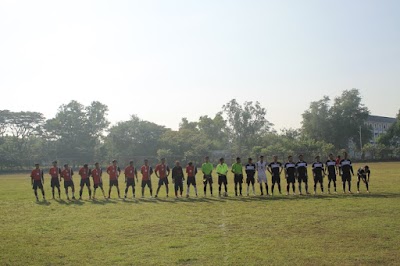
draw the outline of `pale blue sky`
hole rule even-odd
[[[234,97],[240,102],[258,100],[268,111],[267,117],[277,129],[300,126],[301,115],[311,101],[320,99],[323,95],[336,96],[344,89],[359,88],[372,114],[394,116],[400,107],[400,1],[248,1],[188,1],[24,1],[0,0],[0,87],[2,94],[1,109],[40,111],[50,118],[54,116],[59,105],[75,99],[86,105],[96,99],[110,106],[109,119],[114,122],[128,119],[130,114],[176,129],[182,116],[195,121],[202,115],[214,115],[224,104]]]

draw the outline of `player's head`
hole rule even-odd
[[[252,163],[252,158],[248,158],[248,163]]]
[[[114,159],[112,162],[112,163],[115,167],[117,164],[117,160]]]
[[[133,166],[134,161],[133,163],[132,159],[129,163],[130,166]]]
[[[237,163],[240,163],[241,161],[240,157],[237,157],[236,160]]]
[[[94,164],[96,168],[99,168],[99,163],[97,162]]]
[[[303,158],[303,154],[300,154],[299,156],[299,160],[301,160],[302,161],[304,157]]]
[[[274,161],[276,162],[278,158],[278,156],[276,155],[274,155],[273,158]]]
[[[334,159],[333,154],[331,152],[329,155],[329,159],[332,160]]]
[[[293,161],[293,156],[291,155],[288,156],[288,161],[291,162]]]
[[[67,169],[68,168],[68,164],[66,164],[68,163],[64,164],[64,168]]]
[[[57,161],[53,161],[52,164],[55,168],[57,165]]]
[[[319,161],[320,160],[320,156],[318,154],[315,158],[316,161]]]
[[[339,159],[341,159],[341,156],[339,155],[336,157]]]
[[[38,169],[39,169],[39,163],[35,163],[35,168]]]
[[[205,162],[207,162],[208,164],[209,160],[209,156],[206,156],[205,158]]]
[[[175,166],[180,166],[180,162],[179,161],[175,161]]]
[[[88,168],[88,164],[84,164],[83,166],[84,168]]]
[[[365,170],[369,170],[369,166],[367,165],[365,165],[364,168]]]
[[[191,161],[187,164],[190,166],[192,166],[193,163]]]
[[[147,167],[148,163],[148,159],[144,159],[144,163]]]
[[[346,152],[343,153],[344,159],[347,159],[348,157],[348,153]]]
[[[263,162],[264,157],[262,154],[259,158],[261,162],[262,160]]]
[[[165,162],[165,158],[161,158],[161,163],[164,164]]]
[[[220,158],[219,161],[221,164],[224,163],[224,158]]]

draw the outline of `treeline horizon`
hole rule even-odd
[[[297,129],[283,129],[279,133],[272,129],[272,125],[266,118],[267,110],[257,102],[245,102],[241,104],[234,98],[222,106],[221,111],[212,116],[203,115],[196,121],[189,121],[184,116],[181,120],[178,130],[173,130],[161,125],[140,119],[137,115],[131,115],[130,119],[111,125],[107,118],[109,108],[104,104],[94,100],[88,107],[74,100],[60,106],[54,118],[46,119],[42,113],[31,111],[12,112],[8,110],[0,110],[0,170],[28,168],[35,162],[48,163],[56,159],[72,165],[80,165],[97,161],[105,163],[115,159],[125,163],[131,159],[156,158],[166,157],[175,160],[201,162],[204,156],[209,155],[215,160],[222,156],[230,160],[237,156],[244,157],[253,157],[279,155],[281,161],[285,161],[284,156],[304,154],[309,161],[319,154],[323,159],[330,153],[338,154],[345,150],[375,159],[400,158],[400,111],[397,117],[397,121],[379,141],[375,146],[369,143],[372,136],[371,128],[365,124],[370,111],[362,102],[362,97],[357,89],[343,91],[341,95],[333,99],[325,95],[321,100],[312,102],[302,115],[302,127]],[[360,129],[362,133],[360,140]]]

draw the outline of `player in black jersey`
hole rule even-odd
[[[317,183],[320,183],[320,186],[322,194],[324,193],[323,182],[323,177],[325,174],[324,168],[324,164],[321,162],[320,161],[320,156],[316,156],[315,158],[315,162],[312,164],[312,168],[314,180],[314,194],[316,194],[316,191]]]
[[[252,162],[252,158],[248,158],[248,162],[245,166],[246,177],[247,189],[247,196],[249,196],[250,185],[251,183],[252,187],[253,194],[255,197],[255,186],[254,188],[255,179],[256,165]]]
[[[357,186],[357,193],[360,193],[359,187],[361,179],[364,183],[365,183],[367,191],[368,194],[369,192],[369,182],[371,171],[370,173],[369,165],[368,167],[367,165],[362,168],[359,168],[357,172],[358,179]]]
[[[277,183],[279,192],[281,195],[281,189],[280,180],[281,182],[280,176],[283,169],[282,164],[283,163],[278,162],[278,158],[275,154],[275,156],[273,156],[273,162],[271,162],[268,166],[268,171],[271,173],[272,177],[272,187],[271,191],[273,196],[275,183]]]
[[[327,173],[328,177],[328,192],[330,195],[330,188],[331,182],[333,182],[334,188],[334,193],[336,193],[336,172],[337,174],[336,167],[336,161],[334,158],[332,153],[330,155],[329,153],[329,158],[326,162],[325,165],[325,173]]]
[[[304,182],[305,186],[306,193],[309,194],[310,194],[308,191],[308,177],[307,168],[307,164],[303,159],[303,154],[299,155],[299,160],[296,164],[297,176],[298,183],[300,196],[301,194],[302,196],[301,187],[301,183]]]
[[[340,161],[339,168],[340,169],[339,173],[342,177],[343,189],[343,193],[347,192],[346,191],[345,189],[346,183],[347,181],[348,185],[348,192],[351,193],[351,176],[354,176],[354,173],[351,161],[348,159],[348,155],[347,152],[344,152],[344,158]]]
[[[295,195],[295,181],[296,169],[296,165],[293,161],[293,157],[291,155],[289,156],[288,157],[288,162],[285,163],[284,167],[285,171],[285,175],[287,182],[287,195],[289,195],[290,184],[292,184],[293,195]]]

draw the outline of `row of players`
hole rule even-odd
[[[273,195],[276,184],[281,194],[281,174],[283,170],[287,183],[286,192],[288,196],[291,184],[293,194],[295,194],[295,183],[297,179],[300,196],[302,192],[302,183],[304,183],[306,194],[310,194],[308,190],[308,177],[307,164],[303,159],[303,155],[299,155],[299,162],[294,162],[292,156],[288,156],[288,161],[284,164],[280,163],[277,156],[273,156],[273,161],[268,164],[261,155],[255,164],[250,157],[247,164],[243,166],[238,156],[230,171],[234,174],[235,196],[242,195],[243,171],[246,173],[247,195],[249,195],[251,185],[253,194],[255,196],[255,177],[257,172],[257,181],[260,186],[261,195],[264,195],[263,186],[265,183],[266,195],[269,195],[269,191],[266,172],[270,172],[272,179],[271,195]],[[336,178],[338,174],[342,177],[343,193],[346,193],[346,182],[348,186],[348,192],[351,193],[351,178],[354,174],[352,164],[346,152],[343,160],[335,160],[331,153],[325,164],[320,161],[320,157],[316,156],[312,166],[312,170],[314,181],[314,195],[319,182],[322,194],[324,193],[323,176],[328,175],[328,193],[330,193],[330,186],[332,182],[336,194]],[[183,195],[183,182],[185,178],[183,169],[178,160],[171,171],[163,158],[153,171],[159,180],[155,197],[157,197],[161,187],[165,184],[167,197],[169,192],[168,177],[171,172],[176,197]],[[63,169],[59,168],[55,160],[50,171],[52,192],[53,198],[57,187],[59,199],[61,197],[60,182],[63,178],[66,196],[69,201],[69,194],[68,190],[71,186],[73,200],[74,198],[75,188],[73,180],[73,171],[66,163]],[[104,198],[106,198],[103,186],[102,176],[103,172],[98,162],[92,170],[86,164],[78,171],[81,178],[80,183],[79,199],[82,199],[83,187],[87,186],[90,200],[92,196],[92,191],[90,185],[90,177],[92,177],[94,186],[93,197],[94,200],[97,188],[101,189]],[[204,195],[205,197],[208,184],[211,195],[213,194],[213,181],[212,174],[214,170],[213,164],[209,162],[209,157],[205,157],[205,161],[200,169],[203,173]],[[126,186],[125,193],[125,199],[131,186],[135,198],[135,186],[138,181],[138,172],[131,161],[124,171]],[[222,195],[227,196],[227,175],[230,170],[222,157],[215,169],[218,176],[219,196],[221,196],[222,184],[226,192]],[[110,198],[112,187],[115,186],[120,197],[118,178],[122,172],[115,159],[106,171],[109,176],[109,185],[108,198]],[[151,179],[153,168],[149,165],[148,160],[144,160],[144,165],[139,169],[142,176],[141,189],[143,198],[146,185],[149,189],[151,197],[153,193]],[[36,199],[38,200],[37,188],[41,190],[45,200],[44,185],[44,174],[37,163],[35,168],[31,173],[31,180]],[[185,196],[189,197],[190,185],[194,187],[195,193],[198,197],[196,182],[197,167],[190,161],[185,170],[187,177],[187,192]],[[357,170],[358,181],[357,186],[358,194],[360,181],[364,182],[369,193],[369,187],[370,171],[368,165]]]

